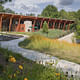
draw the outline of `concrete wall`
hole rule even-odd
[[[25,32],[29,32],[27,31],[30,30],[30,33],[32,31],[30,27],[32,26],[32,21],[24,21],[25,27]]]

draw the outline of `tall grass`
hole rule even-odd
[[[60,58],[72,61],[79,63],[80,63],[80,45],[79,44],[64,42],[66,41],[58,41],[57,39],[53,40],[55,39],[51,39],[38,35],[34,35],[30,37],[31,38],[25,39],[22,43],[21,41],[19,45],[21,46],[21,47],[30,49],[35,50],[46,53],[47,54],[59,57]]]

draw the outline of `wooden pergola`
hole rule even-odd
[[[33,26],[32,30],[34,33],[34,28],[37,21],[39,21],[40,25],[40,30],[42,27],[45,20],[48,24],[48,27],[50,27],[49,24],[52,24],[51,29],[54,29],[55,28],[55,24],[58,23],[57,25],[57,29],[60,29],[61,25],[63,25],[62,28],[64,31],[67,24],[67,30],[71,29],[70,28],[70,24],[73,24],[75,22],[72,20],[61,19],[53,18],[48,18],[40,17],[26,16],[14,14],[4,13],[0,13],[0,30],[2,30],[2,24],[5,19],[6,21],[4,22],[10,25],[9,26],[9,31],[8,29],[9,33],[11,31],[11,27],[13,19],[16,19],[18,22],[17,26],[17,30],[15,31],[20,32],[20,30],[21,20],[25,21],[28,20],[33,21],[32,28]],[[7,20],[9,20],[8,23],[7,22]]]

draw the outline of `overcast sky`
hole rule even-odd
[[[45,7],[50,4],[53,5],[54,5],[59,9],[57,10],[64,9],[67,11],[78,11],[76,10],[80,9],[80,0],[12,0],[12,2],[9,2],[5,4],[4,5],[5,8],[9,8],[13,10],[18,13],[23,13],[24,14],[29,13],[40,14]]]

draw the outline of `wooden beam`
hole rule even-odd
[[[65,30],[66,20],[64,23],[63,30]]]
[[[0,17],[0,32],[2,29],[2,14]]]
[[[49,30],[49,25],[50,19],[48,21],[48,28]]]
[[[68,31],[70,28],[70,24],[69,22],[67,29]]]
[[[18,30],[17,31],[21,30],[20,29],[20,24],[21,18],[19,18],[18,23]]]
[[[9,28],[9,33],[11,31],[12,19],[13,17],[11,15],[10,19]]]
[[[58,25],[58,29],[60,29],[61,21],[60,21]]]
[[[35,30],[34,28],[35,26],[36,20],[34,20],[32,27],[32,32],[36,31]]]
[[[54,30],[55,26],[56,19],[53,23],[53,28]]]
[[[44,19],[42,19],[40,25],[40,30],[42,27]]]

